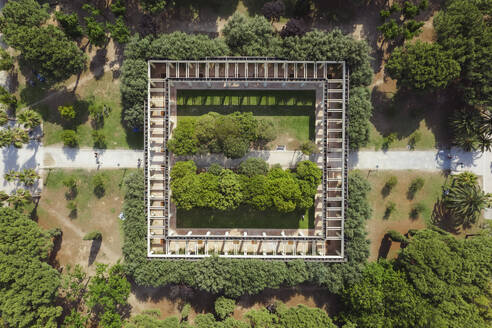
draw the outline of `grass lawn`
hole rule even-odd
[[[123,127],[121,120],[121,114],[122,110],[119,86],[119,80],[113,80],[111,72],[107,72],[99,79],[93,79],[81,85],[77,89],[76,94],[69,92],[62,92],[58,95],[53,97],[34,108],[41,113],[43,118],[44,130],[44,137],[43,141],[45,145],[62,144],[61,136],[64,128],[76,130],[79,138],[79,146],[84,147],[92,147],[94,144],[91,135],[93,128],[88,112],[88,107],[90,103],[99,104],[104,104],[112,108],[109,116],[104,118],[104,126],[100,129],[106,138],[107,148],[139,149],[143,147],[143,138],[142,134],[129,131]],[[71,124],[62,120],[57,109],[60,105],[72,105],[77,104],[81,109],[76,119],[76,122]],[[45,92],[39,86],[29,87],[20,87],[21,99],[29,103],[35,100],[41,99]]]
[[[128,169],[92,171],[84,170],[62,170],[58,169],[49,171],[46,176],[44,182],[43,198],[44,204],[49,206],[60,207],[68,213],[69,211],[66,207],[69,201],[66,196],[67,188],[63,185],[63,181],[66,177],[73,176],[78,180],[78,192],[73,200],[77,205],[77,215],[73,218],[84,223],[94,219],[101,220],[108,216],[112,216],[116,218],[121,211],[121,207],[123,199],[123,183],[124,177],[130,174],[133,170]],[[106,176],[107,181],[104,195],[100,198],[94,194],[92,177],[99,172]],[[55,198],[45,197],[45,192],[54,195],[59,195]]]
[[[308,91],[284,92],[286,91],[226,90],[178,90],[177,100],[178,108],[178,121],[189,120],[194,120],[198,117],[212,111],[222,114],[229,114],[237,111],[246,112],[251,112],[260,119],[264,119],[272,122],[278,138],[271,142],[269,146],[274,147],[279,144],[286,145],[288,149],[295,149],[303,142],[314,139],[315,118],[314,113],[314,92]]]
[[[415,145],[414,150],[421,150],[436,149],[436,139],[434,133],[426,126],[425,120],[421,120],[418,127],[413,133],[417,132],[421,134],[421,139]],[[382,148],[384,137],[376,128],[371,122],[370,124],[369,129],[369,140],[368,145],[363,149],[372,150],[379,150]],[[389,149],[398,150],[404,149],[408,149],[409,142],[411,137],[411,135],[403,137],[404,136],[398,136],[396,141],[390,144]]]
[[[446,179],[441,173],[407,170],[403,171],[371,171],[368,175],[368,171],[361,171],[362,175],[367,178],[371,185],[371,190],[368,197],[368,200],[372,209],[372,215],[367,224],[368,237],[371,242],[370,249],[370,260],[375,260],[379,257],[391,258],[395,257],[400,247],[399,243],[392,243],[391,248],[385,248],[389,245],[383,243],[384,236],[388,230],[395,230],[405,234],[410,229],[421,229],[432,224],[430,219],[433,209],[435,203],[442,193],[441,187],[444,183]],[[425,183],[422,189],[416,193],[414,199],[407,198],[407,192],[412,180],[418,177],[424,178]],[[384,197],[383,188],[390,176],[396,176],[398,180],[397,184],[387,196]],[[425,208],[424,212],[417,218],[412,218],[410,214],[411,210],[418,203],[424,204]],[[391,214],[389,218],[385,218],[385,214],[386,208],[390,201],[396,203],[396,210]]]
[[[189,211],[177,209],[177,228],[230,228],[245,229],[249,228],[268,229],[310,229],[314,228],[314,208],[309,209],[305,213],[301,212],[281,213],[274,211],[259,211],[246,206],[242,206],[235,210],[231,211],[215,211],[207,209],[195,208]],[[304,219],[301,217],[304,213]]]

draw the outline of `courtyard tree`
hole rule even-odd
[[[239,167],[239,172],[249,177],[252,177],[256,175],[265,175],[268,173],[269,167],[268,163],[264,160],[260,158],[252,157],[247,159],[242,162],[241,163]]]
[[[454,60],[448,52],[444,51],[440,45],[417,41],[416,43],[407,45],[395,49],[387,63],[386,68],[391,78],[396,79],[399,86],[419,90],[432,90],[447,87],[450,83],[458,78],[460,74],[460,67],[458,62]]]
[[[181,122],[174,130],[172,138],[168,142],[168,146],[171,151],[178,156],[187,155],[191,155],[196,153],[198,149],[198,140],[195,134],[195,124],[190,121]]]

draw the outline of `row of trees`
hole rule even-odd
[[[170,317],[163,320],[158,319],[160,311],[151,311],[133,317],[123,326],[126,328],[135,328],[142,327],[155,328],[159,327],[178,328],[241,328],[264,327],[274,327],[283,328],[304,327],[309,328],[313,327],[334,328],[338,327],[332,321],[325,311],[318,308],[312,308],[301,305],[289,308],[284,304],[280,302],[276,302],[273,306],[248,311],[239,321],[230,315],[234,311],[235,305],[234,300],[219,297],[215,302],[215,317],[213,313],[199,314],[194,318],[194,324],[190,324],[182,310],[181,319],[174,317]]]
[[[4,177],[5,181],[11,182],[16,180],[20,180],[19,181],[27,186],[32,186],[40,177],[38,173],[33,169],[24,169],[21,171],[9,170],[8,172],[4,174]]]
[[[146,220],[144,206],[144,180],[142,171],[137,171],[128,177],[125,182],[126,187],[125,200],[123,211],[126,219],[123,223],[124,237],[123,253],[125,260],[124,264],[127,274],[133,278],[137,284],[148,286],[164,286],[170,284],[184,284],[199,289],[215,293],[221,293],[229,297],[237,297],[244,294],[255,294],[266,288],[277,288],[281,286],[292,286],[305,282],[310,282],[314,284],[326,287],[329,292],[340,293],[346,283],[357,281],[369,254],[369,244],[366,239],[365,222],[370,216],[371,211],[366,198],[370,188],[368,182],[359,174],[353,171],[349,176],[349,182],[348,186],[351,199],[346,213],[345,224],[345,250],[347,257],[347,262],[341,263],[314,263],[299,261],[280,262],[242,259],[240,260],[212,257],[199,261],[171,261],[167,260],[157,261],[146,261]]]
[[[161,35],[157,37],[149,36],[142,38],[135,36],[131,38],[125,49],[125,60],[122,66],[122,79],[121,88],[123,104],[123,119],[127,126],[140,129],[143,125],[143,107],[147,92],[147,67],[146,60],[153,57],[176,59],[198,59],[208,57],[217,57],[230,55],[253,56],[270,56],[292,60],[345,60],[350,68],[351,98],[356,97],[349,107],[350,118],[355,120],[349,126],[349,132],[354,138],[350,146],[356,148],[364,145],[367,141],[367,122],[365,118],[370,116],[372,108],[370,104],[370,93],[366,91],[356,91],[352,93],[355,87],[363,87],[370,84],[372,77],[372,70],[370,64],[370,49],[365,41],[356,41],[350,36],[346,36],[338,29],[328,32],[315,30],[307,33],[302,36],[289,36],[281,39],[275,32],[269,21],[263,17],[258,16],[249,18],[239,15],[234,15],[225,26],[223,32],[223,38],[211,39],[204,35],[190,35],[180,32]]]
[[[220,210],[232,210],[243,204],[247,204],[259,210],[275,209],[280,212],[291,212],[295,210],[304,210],[312,207],[317,188],[321,181],[322,172],[315,163],[308,161],[298,163],[295,172],[285,171],[279,167],[274,167],[268,171],[268,166],[266,162],[257,158],[249,158],[241,164],[240,171],[247,174],[237,174],[228,169],[224,169],[217,165],[213,166],[208,172],[197,174],[197,167],[193,161],[177,162],[171,170],[171,179],[172,198],[177,207],[189,210],[195,207],[210,208]]]
[[[253,143],[260,147],[275,139],[276,135],[271,122],[266,120],[256,119],[251,112],[237,112],[227,115],[222,115],[214,112],[210,112],[201,116],[195,121],[186,121],[180,122],[173,132],[173,136],[168,142],[168,147],[174,154],[179,156],[186,155],[213,153],[224,153],[225,156],[232,158],[241,158],[247,153]]]

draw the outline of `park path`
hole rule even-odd
[[[4,181],[3,174],[10,170],[18,170],[26,168],[44,169],[61,168],[106,169],[129,168],[138,168],[139,160],[143,160],[143,150],[106,149],[96,150],[92,148],[73,148],[49,146],[43,146],[36,142],[32,142],[20,149],[11,147],[2,149],[0,153],[0,182],[3,190],[8,191],[15,189],[16,185]],[[453,148],[449,150],[407,151],[361,151],[349,153],[349,168],[354,169],[385,170],[414,170],[435,171],[450,170],[454,172],[470,171],[483,177],[483,190],[492,194],[492,152],[464,152],[458,149]],[[249,156],[263,157],[270,165],[278,163],[287,168],[297,161],[307,159],[299,151],[263,151],[249,154]],[[228,160],[220,156],[216,156],[211,161],[210,157],[204,158],[194,157],[199,166],[208,164],[212,162],[218,162],[229,166],[236,165],[243,159],[235,160]],[[490,209],[487,215],[492,218]],[[96,162],[95,152],[99,154]]]

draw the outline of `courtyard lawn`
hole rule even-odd
[[[63,129],[73,129],[77,132],[80,147],[91,147],[94,145],[91,134],[94,130],[87,110],[90,103],[99,104],[104,104],[112,108],[109,116],[104,118],[104,126],[99,130],[105,135],[107,148],[139,149],[143,147],[143,138],[142,134],[127,130],[122,124],[121,115],[122,110],[119,86],[119,80],[113,80],[111,72],[107,72],[97,80],[93,79],[78,87],[75,95],[68,92],[64,92],[34,108],[40,112],[43,118],[44,132],[44,137],[43,141],[45,145],[61,144]],[[57,109],[59,105],[72,105],[78,103],[82,109],[73,125],[62,120]]]
[[[315,93],[310,91],[287,91],[237,90],[178,90],[177,100],[178,108],[178,121],[193,120],[200,116],[212,111],[222,114],[229,114],[237,111],[244,112],[251,112],[260,119],[264,119],[272,122],[277,135],[276,139],[270,143],[269,147],[274,149],[276,145],[286,145],[289,150],[295,149],[303,142],[314,139],[315,118],[314,105]]]
[[[304,212],[280,213],[274,210],[268,211],[259,211],[246,206],[241,206],[235,210],[229,211],[214,211],[209,209],[195,208],[190,211],[177,209],[177,228],[208,228],[213,229],[226,228],[249,229],[310,229],[314,228],[314,207]]]

